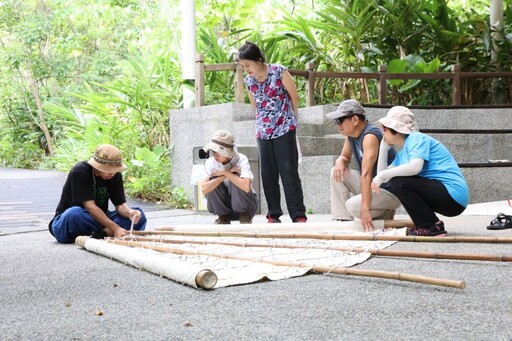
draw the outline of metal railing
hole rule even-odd
[[[461,72],[458,64],[452,66],[452,72],[422,73],[387,73],[387,65],[380,65],[378,73],[335,72],[333,71],[315,71],[315,65],[312,63],[308,63],[305,70],[295,70],[289,69],[290,74],[294,76],[303,77],[306,81],[306,95],[305,102],[306,106],[315,106],[315,84],[318,79],[327,78],[360,79],[373,79],[377,81],[378,101],[380,105],[387,105],[388,84],[387,80],[414,80],[429,79],[433,80],[444,79],[448,79],[452,80],[452,105],[461,105],[461,79],[472,78],[478,78],[482,79],[493,78],[512,78],[512,72]],[[212,64],[208,65],[204,63],[204,56],[197,54],[196,63],[195,94],[195,100],[196,106],[203,106],[205,103],[205,76],[206,72],[220,71],[235,71],[235,103],[244,103],[245,91],[243,69],[239,64],[235,63]]]

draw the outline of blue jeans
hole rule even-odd
[[[86,209],[78,206],[74,206],[69,208],[57,217],[55,217],[52,223],[52,233],[59,243],[74,243],[76,238],[83,235],[87,236],[91,235],[93,231],[101,231],[103,228],[97,221],[93,219]],[[124,229],[129,230],[131,225],[131,220],[120,215],[119,215],[117,211],[107,211],[106,213],[107,217]],[[143,211],[137,207],[133,207],[132,209],[140,210],[141,214],[141,218],[138,223],[134,225],[133,230],[144,230],[147,220]]]

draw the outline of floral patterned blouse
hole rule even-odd
[[[267,140],[280,137],[287,133],[296,129],[297,125],[297,121],[294,113],[291,99],[282,82],[282,73],[287,70],[284,66],[277,64],[269,64],[267,77],[265,81],[260,82],[253,76],[247,75],[244,81],[249,90],[253,94],[256,105],[256,138]]]

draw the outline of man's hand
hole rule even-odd
[[[135,224],[137,224],[141,218],[142,214],[139,210],[130,210],[129,215],[129,219]]]
[[[229,170],[231,173],[240,175],[241,174],[241,170],[240,166],[236,165],[237,166],[234,166]]]
[[[369,210],[367,209],[361,211],[361,222],[363,227],[363,231],[368,232],[372,231],[374,230],[374,226],[372,221],[372,217]]]
[[[217,169],[212,172],[211,175],[212,179],[214,177],[216,178],[224,176],[226,176],[227,171],[225,169],[221,168],[222,169]]]
[[[114,237],[117,238],[123,237],[129,235],[129,231],[126,230],[118,226],[117,227],[114,231]]]
[[[348,175],[349,171],[348,169],[343,162],[337,162],[335,165],[333,172],[333,179],[337,182],[341,182],[345,179],[343,178]]]
[[[220,177],[222,176],[227,177],[230,173],[240,175],[241,171],[241,168],[238,166],[236,165],[231,168],[232,169],[227,170],[223,168],[213,171],[211,175],[213,177]]]

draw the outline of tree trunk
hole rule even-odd
[[[491,58],[491,63],[495,63],[497,58],[497,54],[499,53],[500,49],[498,46],[497,42],[504,39],[502,32],[503,28],[504,11],[503,6],[503,0],[491,0],[490,5],[490,25],[492,41]]]
[[[45,136],[47,144],[47,148],[50,156],[53,156],[55,153],[55,145],[52,137],[47,127],[45,117],[41,100],[39,93],[38,88],[33,78],[31,73],[29,71],[28,77],[30,88],[31,93],[34,98],[37,108],[39,119],[38,124],[40,128],[43,132]]]

